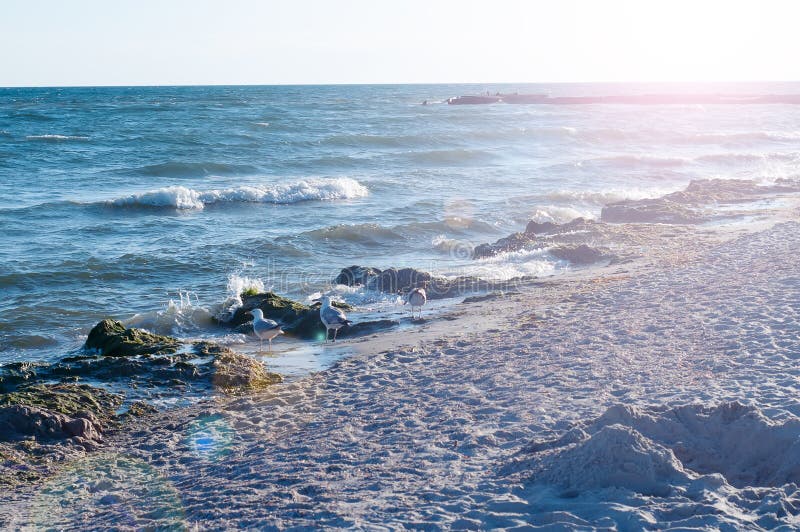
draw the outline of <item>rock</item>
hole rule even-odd
[[[520,281],[520,279],[513,279],[501,282],[489,282],[476,277],[468,276],[462,276],[454,278],[447,278],[434,276],[428,272],[411,268],[390,268],[383,270],[375,268],[360,266],[352,266],[343,269],[334,281],[345,281],[345,284],[352,281],[355,285],[359,284],[350,272],[357,271],[370,271],[367,288],[382,292],[396,294],[404,294],[414,288],[425,288],[429,299],[440,299],[452,297],[457,297],[470,292],[492,290],[497,289],[502,290]],[[374,272],[380,272],[377,276]]]
[[[142,401],[134,401],[130,406],[127,411],[122,415],[126,418],[140,417],[157,413],[158,411],[156,408],[149,404]]]
[[[402,268],[398,269],[393,267],[382,271],[376,280],[373,289],[384,292],[390,293],[405,292],[413,288],[423,287],[434,278],[430,273],[412,268]]]
[[[82,417],[96,423],[101,423],[113,418],[117,409],[122,403],[122,396],[84,384],[38,384],[26,386],[15,391],[0,395],[0,406],[22,405],[45,409],[49,411],[74,417]]]
[[[547,235],[563,233],[575,231],[592,229],[597,223],[593,220],[587,219],[582,217],[578,217],[568,222],[561,224],[550,222],[538,222],[531,220],[526,227],[525,233],[537,235]]]
[[[305,339],[315,339],[324,337],[325,329],[319,317],[320,303],[309,306],[270,292],[244,297],[242,306],[236,310],[230,320],[221,324],[242,332],[252,332],[252,317],[246,313],[256,308],[261,309],[265,317],[281,323],[286,334]],[[352,310],[352,306],[334,301],[333,305],[344,310]]]
[[[82,418],[75,418],[64,423],[63,427],[64,431],[72,437],[79,437],[91,440],[100,440],[102,439],[99,433],[94,426],[88,419]]]
[[[605,255],[599,250],[582,244],[574,247],[566,246],[558,247],[550,250],[551,255],[559,259],[568,261],[576,265],[583,265],[595,263],[603,259]]]
[[[696,209],[685,206],[685,205],[664,197],[653,199],[630,200],[614,203],[604,206],[601,212],[601,221],[611,223],[655,223],[678,224],[698,224],[707,220],[703,213]]]
[[[535,242],[535,234],[531,232],[518,232],[496,241],[492,244],[485,243],[475,247],[473,253],[473,258],[479,259],[494,256],[500,253],[515,251],[522,249],[530,243]]]
[[[349,286],[355,286],[357,285],[368,286],[381,274],[381,270],[376,268],[355,265],[345,268],[344,267],[334,280],[334,284],[339,284]]]
[[[613,223],[647,223],[698,224],[708,221],[712,216],[704,210],[703,206],[714,203],[735,203],[749,201],[771,194],[800,191],[800,181],[792,179],[777,179],[772,185],[764,185],[752,180],[721,179],[692,180],[684,190],[671,193],[658,198],[621,201],[604,206],[601,215],[601,221]]]
[[[55,440],[76,437],[94,441],[103,441],[100,431],[90,420],[83,418],[71,418],[67,415],[41,408],[27,405],[17,404],[13,405],[0,407],[0,441],[14,441],[26,436],[33,436],[38,439],[49,440]]]
[[[542,244],[539,237],[546,235],[556,235],[569,232],[591,230],[597,223],[593,221],[580,217],[563,224],[559,224],[551,222],[539,222],[532,220],[528,223],[524,232],[518,232],[498,240],[491,244],[485,243],[474,247],[473,258],[480,259],[494,256],[500,253],[519,251],[533,244]]]
[[[118,320],[104,319],[91,330],[84,345],[85,349],[95,349],[105,356],[123,356],[167,354],[176,352],[181,343],[175,338],[153,334],[143,330],[134,328],[126,329]]]
[[[238,354],[222,347],[220,352],[216,355],[213,364],[214,373],[212,382],[214,386],[228,393],[259,390],[273,384],[282,382],[282,377],[278,374],[267,372],[262,363],[245,355]]]

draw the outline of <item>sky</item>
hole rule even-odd
[[[800,1],[790,0],[489,0],[479,1],[459,0],[282,0],[190,0],[0,0],[0,86],[153,85],[377,83],[424,83],[692,81],[800,81],[796,26],[800,16]]]

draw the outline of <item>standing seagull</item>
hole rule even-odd
[[[263,340],[266,339],[269,341],[269,351],[272,352],[271,345],[272,339],[281,334],[284,334],[280,324],[270,319],[264,319],[262,309],[257,308],[250,311],[250,314],[254,316],[253,325],[254,333],[260,338],[260,352],[263,351]]]
[[[331,306],[331,302],[330,297],[326,296],[322,298],[322,304],[320,308],[320,318],[326,329],[326,337],[325,342],[328,341],[329,332],[332,328],[334,331],[333,343],[334,343],[339,329],[346,325],[352,325],[352,322],[347,319],[345,313],[340,309]]]
[[[414,318],[414,311],[415,307],[419,309],[419,318],[421,321],[421,317],[422,307],[427,303],[427,297],[426,292],[424,288],[414,288],[408,293],[404,299],[403,304],[411,304],[412,321]]]

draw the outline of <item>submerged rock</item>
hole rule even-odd
[[[121,322],[109,319],[104,319],[95,326],[90,332],[85,343],[85,348],[98,350],[103,356],[125,356],[163,354],[175,353],[181,345],[180,341],[171,337],[158,335],[139,329],[131,328],[127,330]]]

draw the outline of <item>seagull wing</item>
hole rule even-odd
[[[345,325],[351,323],[347,319],[345,313],[341,310],[332,306],[323,308],[321,312],[321,318],[328,324],[341,324]]]
[[[276,329],[282,326],[275,321],[270,319],[259,320],[254,322],[254,330],[257,332],[264,332]]]

